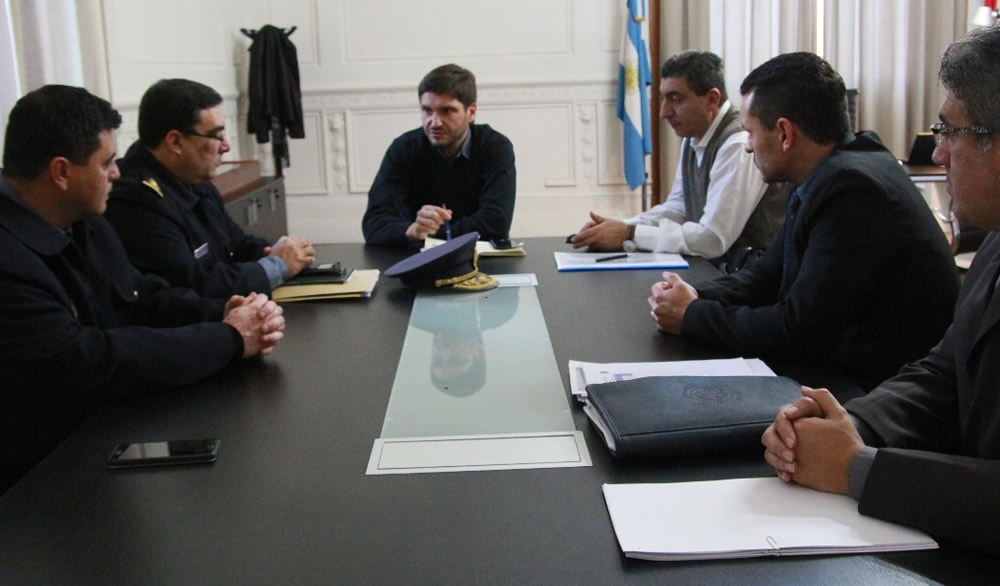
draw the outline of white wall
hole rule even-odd
[[[475,72],[479,88],[477,121],[494,126],[514,142],[518,173],[518,193],[512,236],[567,235],[581,226],[589,209],[623,217],[639,211],[639,196],[626,188],[621,170],[621,126],[614,113],[622,3],[605,0],[471,0],[460,4],[450,0],[171,0],[103,0],[112,101],[125,118],[120,138],[122,148],[135,138],[135,108],[144,89],[161,77],[187,77],[214,86],[226,99],[230,127],[243,129],[245,123],[239,95],[245,91],[248,40],[238,30],[263,26],[298,27],[291,38],[298,50],[307,138],[291,141],[291,167],[286,170],[290,231],[320,242],[361,241],[360,221],[366,205],[368,189],[387,146],[396,135],[420,125],[416,85],[429,69],[453,61]],[[245,138],[230,158],[258,158],[270,168],[269,145],[256,145]]]
[[[621,173],[621,125],[613,113],[624,0],[421,0],[4,0],[31,13],[42,3],[50,10],[74,10],[80,29],[82,75],[89,90],[108,97],[125,116],[118,146],[123,150],[135,137],[135,111],[142,92],[162,77],[187,77],[213,86],[225,96],[229,128],[240,131],[240,140],[229,158],[256,158],[270,171],[270,145],[255,145],[243,132],[249,41],[238,30],[271,24],[298,28],[291,38],[298,48],[307,138],[291,141],[292,168],[286,170],[290,231],[320,242],[358,241],[367,191],[390,139],[419,124],[415,86],[427,70],[452,61],[474,70],[479,80],[479,121],[493,125],[513,140],[518,164],[518,197],[512,231],[514,237],[568,234],[580,228],[589,210],[616,217],[630,216],[641,207],[639,194],[628,190]],[[915,129],[924,129],[939,100],[935,74],[937,54],[964,28],[965,13],[977,0],[949,3],[926,0],[828,0],[824,10],[811,0],[660,0],[663,52],[654,62],[685,48],[715,49],[726,61],[731,95],[747,70],[777,52],[811,47],[815,18],[826,17],[826,48],[835,66],[862,89],[862,126],[877,129],[892,149],[901,153]],[[669,187],[679,142],[670,130],[661,126],[661,184]],[[892,84],[878,74],[860,75],[855,65],[891,63]],[[892,52],[866,41],[870,33],[893,45]],[[834,38],[831,24],[844,19],[853,23]],[[34,24],[51,30],[52,21]],[[44,82],[72,82],[45,77]]]

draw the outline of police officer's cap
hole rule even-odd
[[[481,291],[491,289],[498,286],[496,279],[478,270],[476,244],[479,237],[478,232],[471,232],[455,238],[437,246],[426,249],[397,263],[388,269],[385,274],[390,277],[399,277],[404,285],[413,288],[451,287],[458,290],[473,291]]]

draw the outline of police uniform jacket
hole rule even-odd
[[[190,186],[183,184],[137,141],[118,162],[122,177],[114,184],[105,216],[118,232],[132,264],[142,272],[159,275],[175,286],[190,287],[206,297],[224,297],[259,292],[270,295],[271,287],[264,268],[256,262],[271,243],[264,239],[245,233],[227,214],[220,194],[211,182]]]
[[[0,492],[71,432],[93,408],[105,401],[189,384],[223,368],[243,354],[243,340],[235,329],[221,322],[199,323],[221,318],[225,300],[202,299],[190,290],[170,288],[160,278],[140,275],[130,264],[111,226],[99,215],[76,223],[67,231],[58,229],[29,208],[4,179],[0,179],[0,310],[0,464]]]

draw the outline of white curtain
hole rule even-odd
[[[916,132],[927,132],[929,124],[937,120],[937,110],[945,94],[936,80],[940,56],[949,44],[967,30],[969,5],[975,2],[948,2],[936,0],[826,0],[823,54],[841,74],[848,86],[858,89],[858,128],[875,130],[889,149],[899,157],[905,158]]]
[[[661,0],[661,53],[659,63],[685,49],[709,50],[719,55],[725,63],[727,91],[732,102],[739,107],[739,86],[747,74],[758,65],[780,53],[796,51],[815,51],[816,39],[815,0],[665,0]],[[680,152],[680,141],[673,132],[668,129],[662,131],[660,143],[661,197],[665,197],[673,178]],[[654,74],[654,83],[658,83],[658,76]]]
[[[815,0],[712,0],[710,4],[711,16],[711,49],[723,58],[726,68],[727,85],[735,103],[739,102],[738,89],[743,79],[758,65],[781,53],[816,50]]]
[[[782,52],[813,51],[823,55],[844,78],[847,87],[858,90],[858,127],[877,131],[890,151],[904,158],[916,132],[924,132],[935,119],[943,94],[937,81],[938,60],[948,44],[967,30],[972,12],[984,3],[978,0],[722,0],[661,0],[661,60],[687,48],[708,49],[720,55],[725,62],[729,95],[738,103],[738,88],[743,78],[755,67]],[[660,159],[663,190],[668,186],[679,155],[678,141],[670,131],[661,133]]]
[[[14,38],[8,0],[4,0],[0,8],[0,152],[3,152],[4,140],[4,130],[6,126],[9,112],[20,95],[19,88],[18,68],[14,51]]]
[[[109,88],[101,0],[10,0],[22,90],[29,91],[46,84],[55,83],[85,87],[96,94],[109,99]]]

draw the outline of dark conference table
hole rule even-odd
[[[383,275],[371,299],[287,304],[287,337],[270,357],[246,362],[189,388],[108,406],[91,418],[0,499],[0,584],[606,584],[719,583],[760,584],[988,583],[997,578],[1000,562],[947,544],[938,551],[855,556],[817,556],[673,563],[630,560],[621,554],[603,499],[602,483],[687,481],[770,475],[759,451],[709,458],[636,462],[613,460],[579,407],[572,405],[576,428],[584,432],[593,467],[375,476],[364,475],[374,440],[379,437],[415,293]],[[569,249],[560,238],[528,239],[526,258],[481,258],[481,269],[495,273],[536,273],[539,298],[568,397],[567,360],[618,362],[725,357],[656,332],[645,301],[659,270],[557,273],[551,251]],[[118,442],[219,436],[223,444],[214,465],[120,471],[106,470],[107,456]],[[322,247],[320,258],[359,268],[387,268],[405,253],[347,243]],[[832,373],[791,365],[770,365],[806,384],[827,385],[845,397],[852,391],[850,383]],[[692,282],[714,275],[713,267],[696,259],[683,275]]]

